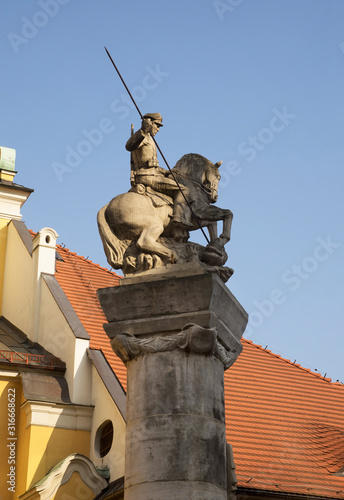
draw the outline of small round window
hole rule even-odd
[[[111,421],[107,420],[99,427],[96,434],[95,445],[95,451],[99,457],[103,457],[108,454],[111,448],[113,440],[113,425]]]

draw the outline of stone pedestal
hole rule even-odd
[[[128,370],[125,487],[125,500],[225,500],[227,496],[225,414],[224,407],[224,370],[234,362],[242,349],[240,340],[247,323],[247,314],[217,275],[207,273],[196,276],[173,277],[127,284],[98,291],[99,300],[108,320],[104,327],[111,340],[112,347],[125,363]]]

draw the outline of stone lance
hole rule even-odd
[[[205,232],[193,210],[180,186],[178,181],[175,176],[166,159],[161,150],[154,136],[151,136],[156,146],[168,169],[179,189],[182,194],[184,199],[190,210],[197,224],[201,230],[208,244],[210,244],[210,241],[207,236]],[[107,54],[118,75],[134,105],[140,116],[143,120],[143,116],[132,95],[125,82],[118,69],[109,52],[106,47],[104,47]]]

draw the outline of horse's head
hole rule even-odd
[[[190,153],[185,155],[178,161],[173,169],[176,174],[182,177],[186,177],[202,184],[207,192],[210,203],[214,203],[217,201],[218,193],[218,185],[221,177],[219,173],[219,167],[222,163],[222,161],[215,164],[199,154]]]
[[[215,203],[218,198],[218,187],[221,176],[219,172],[219,168],[223,161],[218,162],[214,164],[209,161],[209,162],[205,169],[203,173],[202,179],[202,183],[209,192],[209,199],[210,203]]]

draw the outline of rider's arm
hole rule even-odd
[[[140,147],[142,143],[146,136],[147,135],[143,133],[141,129],[140,129],[132,135],[127,142],[125,147],[127,151],[133,151]]]

